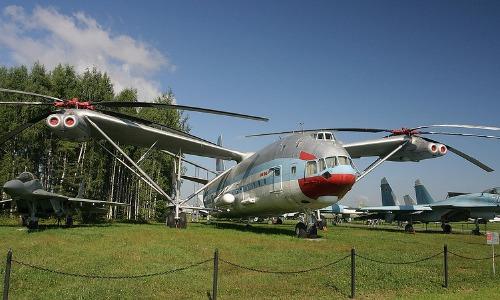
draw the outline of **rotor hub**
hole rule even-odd
[[[404,128],[392,130],[390,131],[392,135],[404,135],[411,136],[416,135],[420,133],[420,131],[414,129],[408,128],[406,128],[402,127]]]
[[[95,106],[89,101],[81,101],[80,102],[78,98],[73,98],[69,100],[59,101],[57,101],[53,103],[55,108],[69,108],[84,109],[95,110]]]

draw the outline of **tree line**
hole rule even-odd
[[[48,191],[71,196],[78,195],[85,198],[121,202],[130,206],[110,208],[108,217],[132,220],[165,220],[167,203],[153,190],[119,162],[115,156],[121,156],[107,142],[94,140],[83,142],[65,141],[52,134],[42,120],[0,146],[0,185],[12,179],[22,172],[27,171],[37,176]],[[49,71],[39,62],[29,68],[25,66],[0,67],[0,87],[43,94],[63,99],[78,98],[82,101],[137,101],[137,89],[128,88],[115,95],[110,77],[106,74],[94,68],[78,74],[72,65],[59,65]],[[162,152],[152,149],[146,159],[142,161],[140,166],[168,193],[172,193],[172,181],[173,159]],[[119,108],[119,112],[150,120],[185,132],[189,131],[187,116],[176,110]],[[47,110],[47,107],[31,106],[0,105],[0,136]],[[41,101],[37,97],[0,92],[0,101]],[[148,149],[131,146],[124,146],[125,152],[136,162]],[[175,101],[173,92],[169,89],[152,101],[171,104]],[[111,150],[111,155],[104,148]]]

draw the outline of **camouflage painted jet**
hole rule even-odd
[[[51,101],[29,102],[24,101],[0,102],[6,105],[38,105],[49,109],[43,113],[0,137],[1,144],[37,122],[45,119],[47,125],[56,135],[69,140],[79,141],[91,139],[106,140],[125,158],[124,163],[140,178],[166,199],[172,211],[167,220],[168,226],[185,227],[186,216],[182,209],[197,208],[186,204],[202,192],[205,208],[218,217],[237,218],[277,216],[293,212],[304,212],[307,219],[296,224],[295,233],[300,237],[316,235],[316,220],[313,211],[333,204],[342,199],[355,183],[386,161],[417,161],[440,157],[450,151],[489,172],[494,170],[476,159],[450,146],[425,137],[430,134],[456,135],[500,139],[496,136],[427,131],[421,129],[433,127],[455,127],[471,129],[496,130],[500,128],[468,125],[433,125],[395,130],[370,128],[335,128],[280,132],[261,134],[256,136],[279,134],[285,137],[254,153],[248,153],[232,150],[192,135],[146,120],[109,110],[115,107],[148,107],[176,109],[209,113],[263,121],[268,119],[255,116],[189,106],[146,102],[82,102],[77,99],[65,100],[28,92],[0,89],[4,92],[34,96]],[[119,147],[118,143],[124,145],[134,145],[176,154],[176,170],[180,170],[184,154],[236,161],[235,166],[220,173],[212,180],[204,180],[205,185],[186,199],[180,197],[179,186],[182,172],[176,172],[175,195],[169,195]],[[335,137],[334,132],[352,132],[389,133],[386,137],[354,143],[343,144]],[[355,168],[352,158],[375,157],[374,163],[361,172]]]
[[[21,216],[23,225],[31,229],[38,227],[38,219],[51,216],[55,216],[58,220],[65,217],[67,227],[71,226],[73,222],[72,216],[79,211],[89,213],[106,214],[108,210],[108,205],[126,205],[122,203],[104,201],[70,197],[45,191],[40,182],[32,173],[27,172],[23,172],[16,178],[5,183],[2,190],[9,195],[11,199],[0,201],[0,203],[5,203],[10,202],[15,205],[17,211]]]
[[[406,231],[413,232],[413,222],[420,222],[426,223],[433,222],[442,222],[442,227],[444,233],[451,233],[452,228],[449,222],[466,221],[471,218],[476,219],[476,226],[478,223],[479,219],[493,219],[500,211],[500,188],[492,188],[480,193],[465,194],[461,193],[440,201],[434,201],[420,180],[416,180],[415,185],[415,189],[417,200],[417,205],[395,205],[395,197],[391,187],[384,177],[381,182],[381,194],[384,205],[376,207],[364,207],[360,210],[384,216],[386,221],[407,221],[408,223],[405,227]],[[477,226],[474,232],[479,233]]]

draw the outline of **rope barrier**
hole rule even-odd
[[[296,274],[309,272],[325,268],[331,266],[340,262],[350,257],[350,254],[349,254],[335,261],[321,266],[303,270],[293,271],[275,271],[263,270],[244,266],[219,258],[220,261],[227,264],[238,268],[256,272],[272,274]]]
[[[458,254],[451,251],[449,251],[447,252],[453,255],[464,259],[475,260],[483,260],[492,259],[493,256],[490,256],[481,258],[477,258],[469,257]],[[495,258],[500,257],[500,255],[496,255],[494,256]]]
[[[440,251],[440,252],[428,257],[423,258],[418,260],[405,262],[386,262],[363,256],[358,254],[356,254],[356,256],[366,260],[374,262],[383,264],[398,265],[409,264],[413,264],[429,260],[438,256],[442,254],[443,252],[444,251]]]
[[[68,272],[53,270],[43,267],[34,265],[20,261],[12,259],[12,262],[28,267],[42,271],[48,272],[60,275],[70,276],[83,278],[96,279],[131,279],[158,276],[185,270],[202,265],[213,260],[212,258],[206,260],[191,264],[187,266],[182,267],[170,270],[153,273],[145,274],[134,275],[112,276],[83,274],[72,273]]]

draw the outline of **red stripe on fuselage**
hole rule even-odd
[[[299,157],[302,160],[315,160],[316,158],[316,156],[312,154],[302,151],[301,150]]]
[[[351,189],[355,182],[356,176],[352,174],[333,174],[326,178],[323,176],[316,176],[300,179],[298,180],[299,186],[303,194],[312,199],[316,199],[322,196],[338,196],[339,198],[343,196]]]

